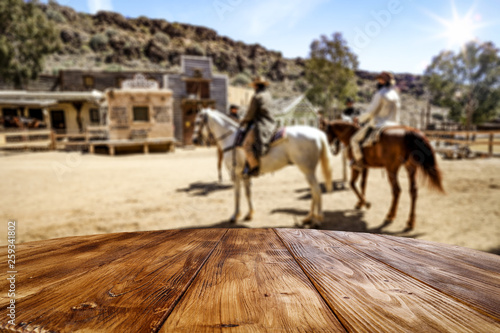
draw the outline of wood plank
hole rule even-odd
[[[213,332],[226,330],[237,332],[288,331],[311,332],[346,332],[331,311],[276,235],[273,230],[253,229],[231,229],[226,235],[198,275],[186,294],[166,321],[160,332]]]
[[[0,329],[8,330],[69,332],[73,331],[132,332],[150,332],[160,326],[210,255],[226,231],[222,229],[205,229],[140,233],[133,237],[117,239],[110,235],[109,243],[104,236],[98,241],[81,242],[79,246],[74,243],[71,252],[63,247],[59,250],[53,250],[33,261],[20,262],[18,268],[20,281],[33,277],[30,282],[17,284],[19,291],[27,296],[18,298],[16,304],[16,327],[7,326],[7,319],[0,318]],[[53,274],[58,281],[52,284],[47,281]],[[75,263],[82,265],[83,273],[75,267]],[[39,285],[39,277],[48,287]],[[23,291],[34,287],[37,292]],[[50,267],[49,271],[44,270],[46,265]]]
[[[333,238],[329,234],[316,230],[305,231],[301,230],[276,230],[280,237],[328,303],[342,323],[351,332],[496,332],[500,330],[499,323],[450,297],[405,274],[400,272]]]
[[[326,232],[332,237],[353,247],[366,254],[435,288],[500,321],[500,274],[466,264],[443,255],[425,251],[411,246],[372,234],[336,233]],[[500,258],[495,265],[500,267]]]
[[[494,272],[500,274],[500,256],[485,252],[455,245],[439,243],[423,240],[404,237],[398,237],[387,235],[379,235],[394,241],[399,242],[407,245],[416,248],[431,252],[436,254],[443,255],[455,261],[459,261],[475,267]]]
[[[85,273],[97,266],[105,265],[113,261],[121,258],[165,239],[163,232],[154,231],[152,232],[138,232],[96,235],[61,238],[38,241],[16,245],[16,267],[19,272],[16,278],[17,284],[24,287],[17,289],[16,294],[17,299],[34,294],[49,286]],[[3,246],[0,250],[0,265],[7,268],[7,246]],[[10,300],[3,293],[0,297],[0,308]],[[8,282],[1,279],[0,288],[6,287]],[[121,245],[134,241],[134,247]],[[171,231],[173,237],[177,231]],[[65,266],[60,266],[63,261]]]

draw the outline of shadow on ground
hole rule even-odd
[[[498,255],[500,255],[500,247],[496,247],[498,248],[493,248],[488,250],[487,252],[490,253]]]
[[[416,233],[413,231],[407,232],[403,230],[397,232],[393,232],[382,230],[390,224],[385,222],[378,226],[373,228],[368,228],[367,222],[364,219],[364,212],[361,210],[346,210],[342,211],[324,211],[324,221],[319,229],[326,230],[371,233],[383,234],[411,238],[417,238],[423,236],[423,233]],[[288,214],[298,216],[298,221],[300,221],[307,215],[308,211],[291,208],[287,208],[283,209],[276,209],[270,212],[271,214],[280,213]],[[303,228],[300,224],[296,228]]]
[[[198,229],[217,228],[250,228],[245,225],[240,223],[234,223],[227,221],[229,220],[225,220],[211,225],[202,226],[198,226],[190,228],[179,228],[182,229]]]
[[[222,184],[216,182],[212,182],[208,183],[204,182],[196,182],[191,184],[186,188],[177,189],[177,192],[185,192],[194,196],[206,196],[214,192],[226,190],[231,189],[234,185]]]
[[[297,189],[294,191],[297,193],[304,193],[303,195],[299,197],[299,200],[309,200],[312,198],[309,187],[305,188]],[[344,184],[344,182],[338,181],[333,181],[332,184],[333,192],[341,191],[349,189],[348,185]],[[320,187],[321,191],[323,194],[327,193],[326,188],[324,183],[320,183]]]

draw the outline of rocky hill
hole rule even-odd
[[[45,73],[54,74],[60,69],[79,68],[94,70],[175,70],[180,64],[181,54],[211,56],[217,72],[229,74],[234,85],[247,85],[251,77],[257,73],[266,75],[275,82],[275,93],[281,95],[302,93],[308,86],[303,77],[305,62],[302,58],[285,59],[280,52],[269,50],[258,44],[249,45],[220,35],[214,30],[204,27],[167,21],[162,19],[152,19],[144,17],[126,18],[117,13],[101,11],[94,15],[77,12],[69,7],[51,3],[40,5],[49,19],[55,22],[60,31],[62,49],[47,59]],[[424,92],[420,77],[401,73],[396,77],[404,93],[409,93],[418,97]],[[363,71],[358,71],[358,85],[362,87],[375,74]],[[369,89],[361,89],[359,98],[363,100],[372,95]]]

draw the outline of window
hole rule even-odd
[[[29,118],[34,118],[39,120],[42,121],[44,120],[43,113],[42,109],[31,109],[30,107],[28,114],[29,112]]]
[[[94,88],[94,77],[89,75],[87,75],[83,77],[84,85],[85,88]]]
[[[136,121],[149,121],[149,107],[147,106],[134,106],[133,109],[133,120]]]
[[[3,108],[2,111],[3,116],[6,117],[8,116],[13,117],[17,117],[18,115],[18,109],[10,108]]]
[[[90,110],[89,108],[89,114],[90,122],[93,123],[100,123],[100,120],[99,109],[95,108],[91,108]]]
[[[197,98],[206,99],[210,98],[210,89],[209,82],[207,81],[187,81],[186,84],[186,91],[188,95],[193,95],[197,97]]]

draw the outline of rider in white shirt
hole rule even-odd
[[[383,72],[376,77],[378,82],[377,86],[378,90],[374,96],[366,112],[356,119],[362,126],[351,139],[351,148],[354,159],[353,163],[355,167],[364,168],[362,149],[362,142],[366,137],[369,131],[375,129],[390,125],[398,125],[400,121],[400,98],[395,86],[395,79],[393,74],[388,72]]]

